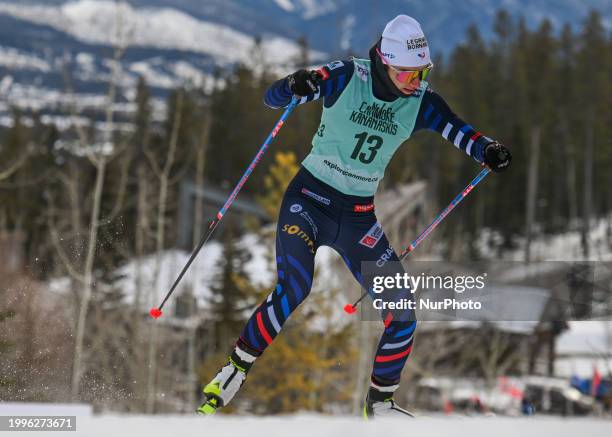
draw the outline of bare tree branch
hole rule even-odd
[[[155,156],[151,151],[146,148],[143,151],[155,175],[159,178],[161,178],[162,172],[162,170],[156,160]]]
[[[71,277],[79,282],[84,283],[85,279],[83,275],[77,271],[69,257],[60,243],[60,239],[57,228],[53,219],[55,212],[55,206],[51,195],[47,195],[48,203],[50,212],[47,216],[47,224],[50,230],[53,245],[62,263]]]
[[[6,169],[0,171],[0,181],[8,178],[22,167],[29,155],[29,152],[27,152],[22,154],[19,158]]]
[[[106,225],[112,222],[119,214],[124,204],[125,199],[127,190],[127,182],[129,174],[130,159],[125,159],[120,167],[121,171],[120,173],[119,190],[116,200],[111,211],[107,217],[100,219],[100,226]]]

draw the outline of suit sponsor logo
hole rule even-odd
[[[342,67],[344,65],[342,61],[335,61],[327,64],[327,68],[330,70],[334,70],[334,69]]]
[[[360,240],[358,243],[370,248],[374,248],[381,238],[383,234],[383,231],[381,226],[377,221]]]
[[[383,267],[391,258],[393,254],[393,250],[391,246],[389,246],[376,262],[377,267]]]
[[[369,77],[369,72],[368,68],[363,65],[356,63],[354,65],[355,67],[355,71],[357,75],[362,81],[367,82]]]
[[[373,203],[369,204],[362,205],[356,204],[355,204],[353,208],[353,211],[356,212],[368,212],[373,211],[375,207]]]
[[[287,233],[287,234],[295,236],[301,239],[305,243],[312,254],[315,254],[315,244],[312,238],[297,225],[283,224],[282,231]]]
[[[302,188],[300,192],[326,205],[330,205],[331,201],[329,199],[319,195],[305,188]]]
[[[326,80],[329,78],[329,72],[323,67],[320,68],[316,70],[321,76],[321,80],[325,81]]]
[[[316,241],[318,234],[318,228],[314,222],[314,221],[307,211],[301,211],[300,216],[306,220],[309,224],[310,225],[313,232],[314,238]]]
[[[302,207],[300,204],[292,204],[290,208],[290,212],[295,213],[301,212],[303,208]]]

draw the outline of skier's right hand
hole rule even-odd
[[[509,166],[512,160],[512,156],[508,148],[501,144],[496,141],[492,141],[484,147],[484,162],[489,168],[495,172],[500,172],[506,170]]]
[[[308,71],[304,69],[300,69],[287,77],[287,83],[292,93],[298,96],[304,96],[316,93],[319,89],[319,81],[321,77],[320,73],[314,70]]]

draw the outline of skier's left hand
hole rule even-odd
[[[493,141],[485,146],[484,153],[484,162],[489,168],[495,172],[500,172],[506,170],[509,166],[512,160],[512,156],[508,148],[501,144],[495,141]]]

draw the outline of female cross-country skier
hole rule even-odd
[[[399,15],[387,24],[380,39],[369,51],[369,58],[334,61],[315,71],[300,70],[274,83],[266,92],[265,104],[273,108],[288,106],[293,95],[301,97],[300,104],[323,98],[323,109],[320,124],[312,139],[312,150],[302,163],[302,167],[287,188],[280,210],[276,238],[277,286],[253,313],[240,335],[227,363],[203,390],[206,399],[197,411],[207,415],[228,404],[242,385],[251,366],[273,341],[290,315],[308,295],[312,285],[315,252],[322,244],[334,248],[342,257],[361,286],[370,291],[371,285],[363,281],[361,262],[383,260],[401,266],[374,213],[374,194],[388,164],[398,147],[415,131],[426,129],[438,132],[458,149],[495,171],[507,169],[512,156],[506,147],[479,132],[456,116],[442,98],[430,88],[425,80],[432,67],[428,44],[419,23],[409,16]],[[394,404],[393,393],[398,387],[402,370],[412,349],[416,322],[414,315],[391,314],[382,311],[385,327],[378,345],[363,413],[366,418],[390,415],[411,415]]]

